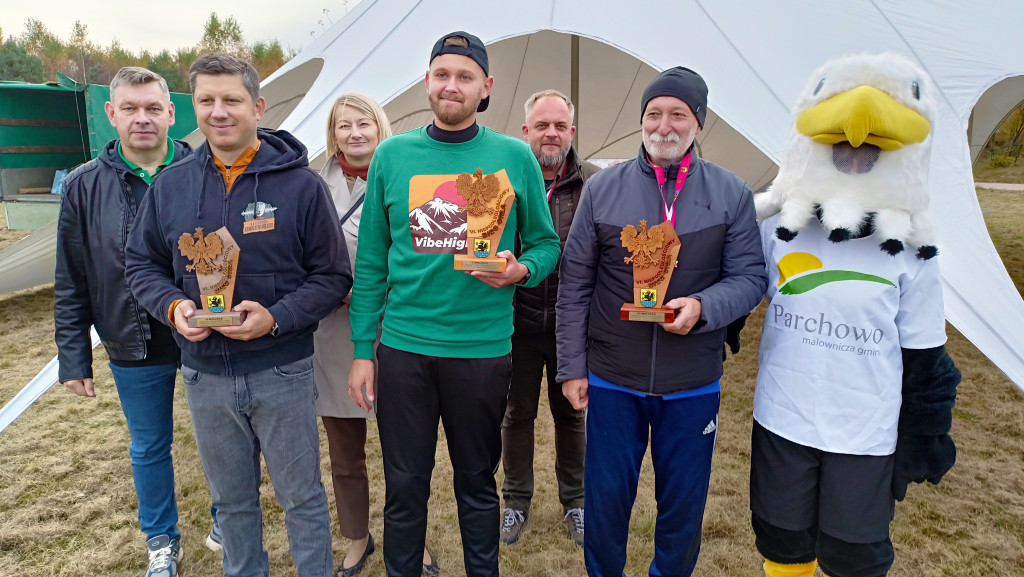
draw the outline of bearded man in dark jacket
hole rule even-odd
[[[126,67],[117,72],[110,86],[110,100],[105,107],[111,123],[117,130],[119,139],[109,142],[97,157],[76,169],[64,180],[58,231],[54,310],[60,381],[74,394],[95,398],[89,326],[94,325],[110,360],[109,364],[131,436],[130,456],[137,497],[140,528],[146,534],[150,561],[146,576],[174,577],[180,552],[172,458],[173,396],[180,353],[169,328],[147,313],[132,294],[125,276],[124,248],[138,210],[151,182],[166,166],[192,155],[188,144],[168,139],[168,130],[174,123],[174,109],[165,79],[150,71],[139,67]]]
[[[515,303],[515,331],[512,338],[513,373],[505,416],[502,425],[502,458],[505,477],[502,489],[505,506],[502,512],[501,541],[507,544],[516,543],[527,520],[534,489],[534,425],[537,415],[542,376],[546,367],[550,409],[554,420],[556,460],[555,471],[566,530],[576,544],[582,547],[584,535],[584,490],[585,412],[575,409],[561,393],[561,387],[555,380],[557,365],[555,342],[555,306],[558,289],[558,268],[534,288],[517,287]],[[601,169],[579,158],[571,143],[577,127],[573,125],[574,105],[565,95],[555,90],[545,90],[532,95],[525,103],[526,122],[523,126],[523,133],[541,167],[554,226],[563,248],[586,180]]]

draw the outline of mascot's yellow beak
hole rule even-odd
[[[863,85],[833,96],[801,113],[797,119],[797,130],[817,143],[834,144],[847,141],[855,148],[866,142],[887,151],[897,150],[906,145],[922,142],[929,134],[930,124],[921,114],[902,104],[888,94],[871,86]]]

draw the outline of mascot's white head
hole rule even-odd
[[[882,250],[895,255],[910,244],[921,258],[931,258],[937,251],[928,214],[928,177],[932,126],[935,116],[936,91],[928,76],[916,64],[895,52],[875,55],[852,55],[830,60],[814,73],[793,109],[794,125],[784,151],[779,173],[770,190],[755,197],[760,220],[781,211],[776,234],[783,240],[789,240],[810,222],[820,221],[835,242],[871,235],[879,240]]]

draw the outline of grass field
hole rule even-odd
[[[1018,159],[1016,164],[1006,167],[992,167],[989,163],[990,151],[987,150],[982,152],[973,169],[974,177],[976,182],[1022,183],[1024,183],[1024,157]]]
[[[82,399],[56,386],[0,436],[0,576],[141,576],[145,566],[144,538],[138,530],[128,453],[128,434],[101,347],[96,358],[97,399]],[[963,374],[952,433],[959,447],[958,463],[939,486],[911,486],[907,500],[898,504],[892,531],[897,554],[893,577],[984,576],[1024,576],[1024,395],[951,326],[948,347]],[[704,544],[696,576],[759,576],[761,559],[754,550],[748,507],[749,441],[757,343],[761,324],[758,311],[743,334],[744,349],[726,365],[719,433],[704,527]],[[540,576],[583,575],[582,553],[564,536],[553,471],[553,430],[544,405],[538,422],[537,491],[529,523],[519,545],[501,550],[502,575]],[[7,402],[53,355],[52,286],[0,296],[0,370],[0,404]],[[180,569],[185,577],[220,575],[220,560],[201,545],[209,526],[209,497],[199,464],[183,390],[176,394],[174,454],[185,559]],[[464,576],[454,500],[450,490],[451,470],[442,440],[439,445],[431,501],[428,538],[446,576]],[[1019,290],[1024,287],[1023,193],[981,191],[979,196],[993,240]],[[654,519],[653,478],[647,461],[632,522],[627,575],[645,575],[652,553]],[[293,576],[281,514],[266,476],[263,491],[266,540],[274,576]],[[371,476],[371,531],[382,536],[383,481],[375,427],[371,425],[368,447]],[[384,575],[380,553],[371,556],[365,575]],[[17,239],[0,225],[0,249]],[[335,535],[335,556],[343,554],[346,544]],[[328,484],[327,447],[323,445],[323,473]]]

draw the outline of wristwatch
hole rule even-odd
[[[275,337],[279,336],[280,332],[280,328],[278,323],[275,321],[272,327],[269,332],[270,336]]]
[[[518,285],[526,285],[526,284],[530,279],[532,275],[532,272],[530,271],[528,267],[527,268],[527,273],[523,276],[521,280],[516,283]]]

